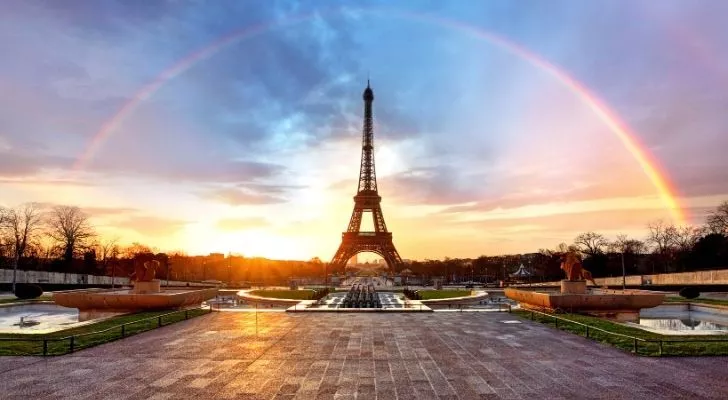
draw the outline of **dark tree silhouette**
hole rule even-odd
[[[95,235],[94,231],[89,223],[87,215],[82,212],[79,207],[69,206],[57,206],[51,211],[48,223],[48,235],[62,247],[63,251],[63,259],[65,263],[69,265],[72,263],[74,256],[86,248],[90,241]]]

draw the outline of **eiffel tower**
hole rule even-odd
[[[381,198],[378,193],[375,170],[372,114],[373,92],[368,82],[363,94],[364,106],[364,121],[362,139],[362,152],[357,195],[354,196],[354,207],[347,231],[342,234],[342,241],[330,264],[332,270],[343,270],[348,260],[355,255],[361,252],[372,252],[381,256],[386,262],[390,269],[397,271],[402,264],[402,260],[395,247],[392,240],[392,233],[387,231],[380,204]],[[360,231],[363,212],[371,212],[374,224],[374,232]]]

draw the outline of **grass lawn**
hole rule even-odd
[[[459,297],[469,296],[471,292],[470,290],[420,290],[416,292],[421,296],[421,300],[441,299]]]
[[[6,338],[41,339],[37,341],[8,341],[0,340],[0,356],[42,355],[43,351],[43,339],[57,339],[75,335],[91,333],[85,336],[78,336],[74,338],[74,351],[85,348],[116,340],[121,338],[121,324],[129,324],[124,327],[124,336],[128,336],[153,329],[158,328],[158,318],[145,321],[140,320],[173,312],[168,310],[166,311],[152,311],[114,317],[100,322],[79,327],[46,334],[0,334],[0,338]],[[70,339],[47,341],[48,355],[59,355],[69,353]],[[173,314],[162,317],[161,321],[162,325],[166,325],[184,320],[186,315],[182,310]],[[195,309],[187,311],[190,318],[208,313],[208,310]],[[111,328],[109,331],[99,332]]]
[[[558,314],[559,317],[588,325],[611,332],[649,340],[663,340],[662,354],[672,356],[707,356],[728,355],[728,335],[674,336],[661,335],[626,326],[595,317],[576,314]],[[634,339],[612,335],[597,330],[589,329],[589,338],[630,352],[634,352]],[[636,354],[650,356],[659,356],[659,342],[637,342],[638,350]],[[557,328],[582,336],[586,335],[585,327],[560,320]],[[534,320],[548,325],[555,326],[555,322],[553,318],[534,313]],[[531,319],[531,312],[524,310],[513,310],[513,313],[527,319]],[[726,340],[725,342],[706,342],[719,339]],[[672,340],[680,342],[667,342]]]
[[[269,298],[287,299],[300,300],[309,300],[313,294],[313,290],[256,290],[249,292],[252,295]]]
[[[19,303],[24,303],[42,301],[51,301],[52,299],[52,295],[50,294],[44,294],[39,297],[35,299],[29,299],[27,300],[15,298],[0,299],[0,304]]]
[[[664,302],[686,302],[702,304],[717,305],[721,305],[728,306],[728,300],[707,298],[687,299],[677,296],[667,296]]]

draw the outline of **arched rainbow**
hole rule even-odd
[[[377,14],[387,17],[397,17],[432,23],[472,35],[522,59],[552,76],[586,104],[620,141],[637,162],[657,191],[663,203],[677,224],[685,224],[686,217],[678,201],[675,188],[671,185],[666,172],[661,170],[659,164],[640,143],[637,137],[629,128],[609,107],[580,82],[558,67],[522,46],[504,38],[474,26],[457,21],[431,15],[388,9],[356,9],[360,13]],[[144,100],[151,96],[165,83],[199,62],[212,56],[225,47],[239,41],[273,29],[302,22],[321,15],[333,13],[341,13],[345,9],[333,9],[328,11],[296,16],[279,21],[256,25],[227,35],[185,57],[163,72],[153,81],[145,86],[113,116],[105,122],[73,166],[74,172],[83,169],[88,162],[108,138],[123,119],[128,115]]]

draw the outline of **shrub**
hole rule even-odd
[[[700,293],[696,288],[692,287],[685,287],[679,291],[679,295],[684,298],[690,299],[694,299],[700,296]]]
[[[16,284],[15,296],[20,299],[34,299],[40,297],[43,293],[42,288],[37,285],[31,284]]]

